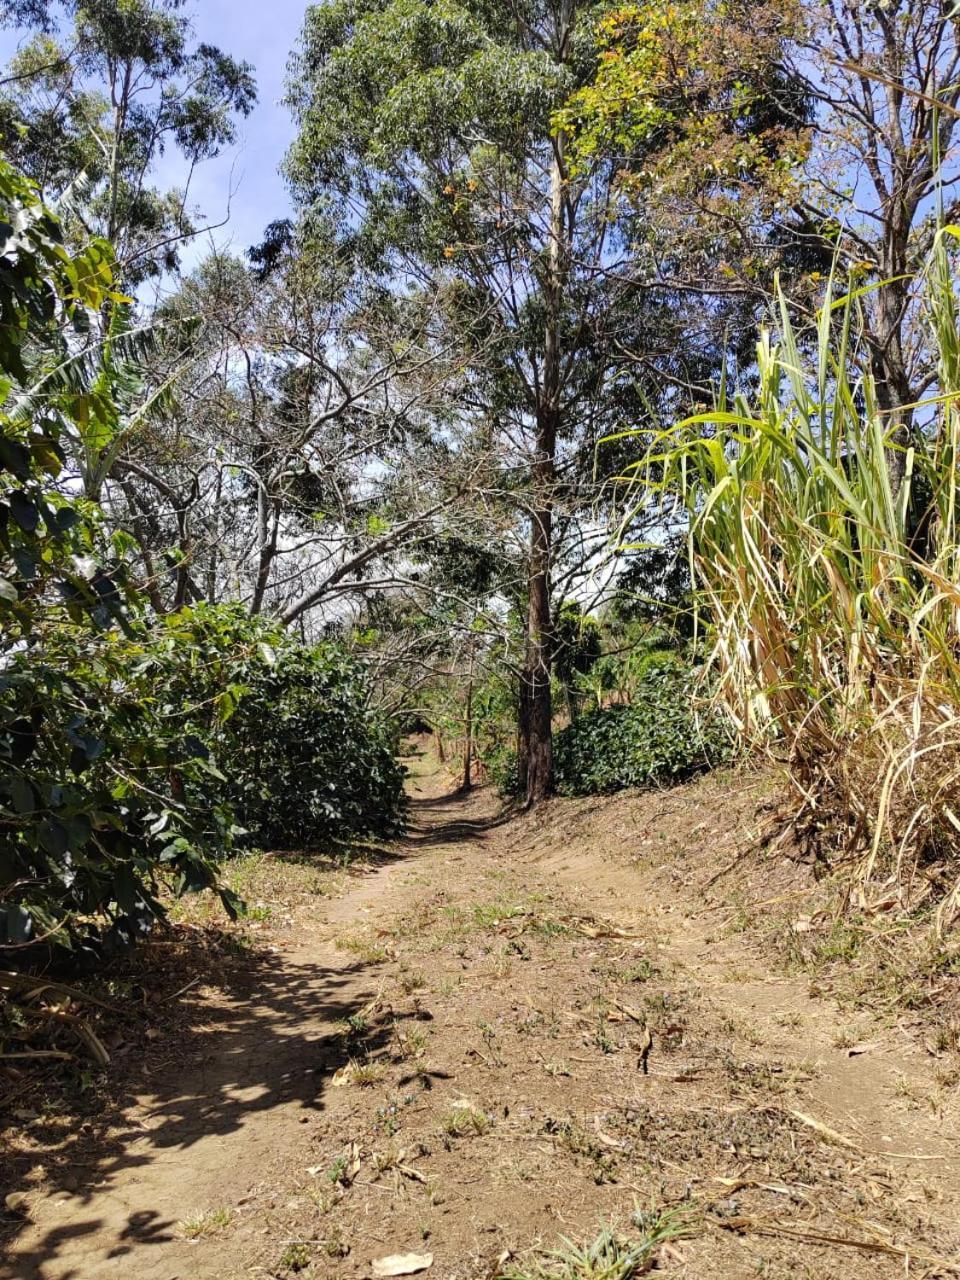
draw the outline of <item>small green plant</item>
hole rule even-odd
[[[424,975],[421,970],[403,970],[398,978],[398,984],[403,994],[409,996],[426,986],[426,980]]]
[[[400,1055],[406,1059],[418,1059],[424,1055],[428,1039],[426,1032],[421,1027],[413,1026],[402,1030],[397,1028],[397,1038]]]
[[[340,937],[336,940],[337,948],[351,953],[364,963],[371,964],[385,963],[390,957],[390,952],[386,946],[366,936],[359,934],[347,934]]]
[[[311,1257],[311,1249],[307,1242],[289,1242],[280,1258],[280,1269],[297,1273],[303,1271],[310,1265]]]
[[[229,1208],[221,1206],[212,1210],[200,1213],[183,1220],[180,1224],[180,1230],[186,1239],[195,1239],[215,1235],[224,1230],[229,1226],[233,1218],[233,1213]]]
[[[455,1106],[441,1118],[441,1129],[447,1137],[459,1138],[467,1136],[481,1136],[489,1130],[492,1121],[489,1115],[470,1104]]]
[[[662,1244],[690,1233],[689,1221],[677,1214],[666,1211],[654,1211],[648,1214],[638,1211],[632,1217],[632,1225],[641,1231],[639,1238],[633,1239],[605,1226],[594,1239],[585,1243],[577,1243],[565,1238],[561,1239],[559,1248],[532,1262],[512,1267],[498,1275],[497,1280],[632,1280],[647,1273],[655,1262],[657,1248]]]
[[[346,1066],[340,1069],[342,1081],[363,1088],[371,1087],[381,1082],[384,1077],[384,1067],[379,1063],[371,1060],[363,1061],[351,1060]]]
[[[656,975],[657,971],[652,962],[647,957],[642,957],[625,966],[614,965],[606,963],[596,963],[591,968],[591,972],[601,978],[621,984],[626,984],[646,982]]]

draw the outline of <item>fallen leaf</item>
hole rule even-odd
[[[641,1024],[645,1023],[646,1018],[644,1013],[632,1006],[620,1002],[616,1002],[616,1008],[633,1021]]]
[[[428,1269],[433,1265],[433,1254],[412,1254],[392,1255],[373,1260],[372,1264],[374,1275],[378,1277],[392,1277],[412,1275]]]
[[[852,1149],[858,1149],[855,1142],[845,1135],[833,1129],[805,1113],[791,1109],[789,1113],[802,1123],[823,1136],[827,1140]]]

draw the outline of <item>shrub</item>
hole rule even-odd
[[[50,945],[80,945],[98,950],[128,943],[162,913],[159,894],[162,882],[178,893],[216,887],[218,862],[232,845],[232,818],[218,791],[221,784],[208,747],[167,711],[140,663],[141,645],[150,636],[143,623],[126,621],[127,631],[98,632],[63,625],[43,643],[8,656],[0,686],[0,810],[4,824],[0,848],[0,945],[25,948],[43,938]],[[223,902],[233,912],[236,900],[224,889]]]
[[[666,785],[717,763],[729,754],[729,740],[721,724],[707,714],[702,720],[696,715],[691,670],[673,654],[652,654],[637,681],[634,703],[600,709],[586,714],[555,736],[555,780],[560,794],[577,795],[612,792],[626,788]]]
[[[395,759],[393,738],[386,723],[367,708],[363,667],[334,644],[304,646],[269,619],[249,618],[240,605],[189,607],[163,620],[144,667],[165,691],[165,700],[192,734],[209,745],[224,775],[223,794],[251,842],[270,847],[313,846],[325,841],[360,836],[392,836],[402,828],[404,808],[403,771]]]
[[[392,833],[402,820],[402,780],[385,727],[366,711],[361,670],[333,647],[305,648],[262,619],[249,620],[240,609],[193,609],[151,624],[124,570],[127,536],[103,537],[99,508],[76,497],[75,476],[64,483],[65,441],[99,455],[120,421],[110,352],[124,326],[110,324],[107,338],[93,340],[92,325],[125,303],[113,290],[110,246],[95,242],[73,257],[64,249],[56,224],[27,180],[0,159],[0,207],[6,226],[0,272],[0,954],[23,963],[61,946],[101,952],[127,942],[163,913],[163,892],[218,888],[216,869],[237,835],[235,808],[252,840],[302,843],[337,835]],[[229,890],[218,890],[229,912],[239,905]]]

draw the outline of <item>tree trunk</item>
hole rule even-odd
[[[526,796],[529,771],[530,721],[530,704],[526,665],[520,674],[517,713],[517,794]]]
[[[550,638],[551,622],[550,597],[550,569],[552,530],[552,511],[550,502],[545,502],[534,514],[532,525],[530,567],[527,657],[524,679],[527,703],[526,806],[536,805],[550,794],[553,781],[552,707]],[[538,467],[542,474],[547,470],[542,462]],[[551,477],[553,472],[552,457],[549,466]]]
[[[556,469],[556,451],[562,416],[563,368],[561,345],[562,312],[574,230],[565,198],[564,141],[562,133],[552,140],[546,260],[542,285],[545,317],[542,374],[537,390],[535,443],[531,471],[530,534],[525,664],[521,674],[518,716],[518,770],[520,791],[528,808],[539,804],[553,789],[552,701],[551,686],[552,648],[551,584]],[[553,57],[560,66],[569,60],[578,0],[561,0],[555,18]]]
[[[466,695],[465,718],[465,742],[462,787],[463,792],[471,791],[472,786],[473,725],[473,693],[474,689],[473,666],[473,658],[471,654],[471,668]]]
[[[561,378],[560,321],[567,232],[564,215],[562,138],[557,140],[551,174],[550,240],[548,250],[548,269],[545,287],[546,316],[541,401],[537,413],[535,456],[532,469],[533,505],[531,520],[526,662],[523,677],[526,698],[525,797],[527,808],[538,804],[550,794],[553,784],[552,700],[551,689],[552,638],[551,633],[551,574],[556,445],[560,423]]]

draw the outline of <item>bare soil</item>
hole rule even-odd
[[[461,797],[433,760],[410,760],[415,824],[407,840],[349,869],[272,860],[260,912],[234,936],[196,920],[146,950],[142,997],[150,1015],[115,1033],[108,1086],[31,1112],[29,1095],[0,1131],[3,1189],[26,1193],[4,1221],[2,1278],[57,1280],[372,1276],[372,1260],[395,1253],[432,1254],[428,1280],[488,1280],[569,1239],[591,1239],[605,1222],[634,1235],[667,1210],[680,1233],[657,1253],[656,1266],[681,1278],[960,1276],[960,1139],[957,1058],[881,1000],[838,1003],[829,983],[786,968],[770,949],[771,922],[800,938],[814,925],[802,914],[811,872],[761,838],[773,800],[767,775],[716,775],[664,793],[551,803],[531,816],[504,817],[489,790]]]

